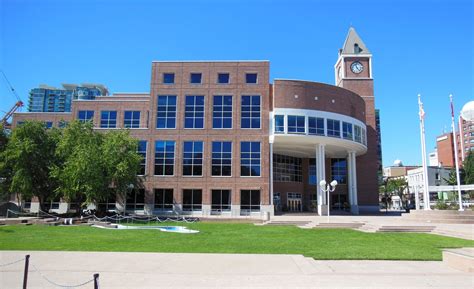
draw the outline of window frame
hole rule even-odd
[[[262,176],[262,143],[259,141],[241,141],[240,144],[240,177],[249,178],[258,178]],[[257,166],[257,165],[253,165],[252,162],[254,159],[252,155],[252,154],[257,153],[252,151],[252,144],[254,143],[258,143],[259,145],[259,159],[258,157],[259,162],[258,166],[259,168],[259,174],[257,175],[252,175],[252,167]],[[243,161],[249,161],[249,175],[243,175],[243,171],[242,169],[243,165]],[[249,152],[244,152],[242,151],[243,145],[243,143],[249,143],[250,147],[250,148]],[[244,158],[242,154],[249,154],[249,158]]]
[[[93,110],[78,110],[77,118],[79,121],[80,122],[84,123],[89,121],[93,122],[94,118],[95,111]],[[82,112],[85,113],[85,119],[81,119],[80,115],[81,115]],[[87,118],[87,117],[89,113],[91,113],[90,118]]]
[[[177,128],[178,110],[178,96],[176,95],[157,95],[156,116],[155,129],[163,130],[168,129],[175,129]],[[173,112],[168,109],[170,107],[169,103],[169,99],[170,97],[174,97],[175,99],[175,103],[174,108],[175,106],[174,115],[175,113],[174,120],[174,127],[168,127],[168,118],[171,118],[167,115]],[[165,117],[160,117],[158,116],[159,110],[159,98],[162,97],[166,97],[166,102],[165,109],[164,114],[165,112]],[[166,126],[167,127],[159,128],[158,125],[158,118],[162,119],[164,118]]]
[[[240,100],[240,129],[262,129],[262,99],[261,95],[241,95]],[[259,99],[259,127],[252,127],[252,119],[254,118],[252,115],[253,111],[253,107],[252,100],[253,97],[258,97]],[[248,118],[250,122],[250,127],[243,127],[243,118],[244,120],[243,114],[244,110],[243,109],[243,98],[245,97],[250,97],[250,106],[249,104],[250,109],[248,113],[250,113],[250,117],[245,117],[246,119]]]
[[[326,136],[325,118],[309,116],[308,119],[308,135],[325,136]],[[311,120],[313,120],[314,118],[315,124],[315,128],[311,127]],[[322,128],[318,127],[318,121],[322,121]],[[316,131],[313,134],[312,130]],[[321,132],[322,129],[322,134]]]
[[[246,72],[245,75],[245,84],[250,85],[258,85],[259,83],[259,79],[258,72]],[[248,76],[250,76],[251,75],[255,75],[255,82],[248,82]]]
[[[205,141],[195,140],[193,141],[183,141],[182,146],[182,176],[185,177],[203,177],[204,175],[204,153],[205,147],[204,149]],[[192,148],[192,152],[187,152],[185,149],[186,145],[186,143],[191,143]],[[201,173],[200,175],[196,174],[194,174],[195,166],[200,166],[201,168]],[[185,174],[185,166],[191,166],[191,175]],[[201,143],[201,152],[195,151],[195,147],[196,143]],[[195,161],[198,160],[194,155],[199,154],[200,152],[201,156],[200,160],[201,164],[195,164]],[[185,164],[185,160],[187,160],[189,159],[191,160],[191,164]],[[191,154],[191,158],[187,158],[185,154]]]
[[[137,175],[140,176],[145,176],[147,171],[147,159],[148,141],[146,140],[139,140],[138,142],[137,153],[141,155],[143,158],[143,159],[140,163],[140,170]],[[143,151],[140,150],[140,143],[145,143],[145,150]],[[142,167],[143,169],[143,174],[139,174],[142,172]],[[143,162],[145,163],[142,163]]]
[[[230,189],[212,189],[211,192],[211,214],[221,214],[224,212],[230,212],[232,207],[232,190]],[[215,204],[214,199],[214,193],[220,193],[220,202]],[[223,201],[223,196],[224,190],[228,196],[228,204],[224,204]]]
[[[215,129],[233,129],[233,119],[234,121],[233,114],[234,113],[233,106],[233,102],[234,100],[233,95],[213,95],[212,114],[212,128]],[[216,100],[215,102],[216,97],[221,97],[222,99],[222,103],[220,106],[222,115],[220,118],[222,127],[215,127],[214,124],[215,115],[216,111],[215,109],[216,105]],[[231,105],[230,105],[231,110],[230,113],[231,117],[230,118],[230,122],[231,126],[229,127],[223,127],[224,125],[224,120],[229,118],[228,117],[224,117],[224,112],[225,112],[224,108],[229,106],[224,104],[224,101],[226,97],[230,97],[231,101]]]
[[[167,85],[172,85],[176,84],[176,74],[173,72],[163,72],[162,77],[162,84]],[[170,76],[171,74],[173,78],[172,82],[166,82],[166,76]]]
[[[196,85],[201,85],[202,83],[202,72],[192,72],[190,73],[189,84]],[[199,75],[199,82],[193,82],[193,76],[197,76],[195,75]]]
[[[183,189],[182,192],[182,211],[185,212],[200,212],[202,211],[203,201],[203,190],[201,189]],[[198,191],[201,193],[200,199],[201,197],[201,203],[199,204],[194,204],[194,198],[195,200],[194,194],[197,190]],[[185,191],[191,191],[191,204],[185,204]],[[190,209],[187,209],[186,206],[190,206]],[[198,209],[193,209],[196,207]]]
[[[327,118],[326,121],[326,133],[328,137],[342,138],[341,137],[341,122],[340,120]],[[333,122],[333,124],[331,127],[334,127],[334,124],[337,123],[337,130],[338,134],[337,135],[332,133],[333,131],[336,132],[336,130],[332,128],[330,130],[330,128],[329,122]],[[330,132],[331,130],[331,134]]]
[[[176,168],[176,141],[172,140],[155,140],[155,145],[154,166],[153,176],[168,177],[174,177],[176,173],[175,174]],[[156,150],[158,141],[159,142],[164,142],[164,149],[163,153],[164,155],[162,159],[163,159],[163,163],[159,165],[163,167],[163,174],[156,174],[157,161],[157,150]],[[167,151],[166,149],[168,141],[169,142],[173,143],[173,165],[172,163],[173,169],[173,174],[169,175],[170,174],[166,174],[166,165],[167,167],[166,160],[168,159],[166,156],[167,153],[172,153]]]
[[[117,110],[101,110],[100,113],[101,118],[100,119],[100,128],[104,128],[109,129],[114,128],[118,128],[117,125]],[[115,118],[113,122],[115,123],[115,126],[110,126],[111,120],[111,114],[113,113],[115,114]],[[106,120],[107,126],[104,126],[104,121],[103,114],[106,113],[107,113],[108,117]]]
[[[225,85],[227,85],[231,83],[231,80],[230,73],[226,72],[218,72],[217,75],[216,84]],[[219,76],[222,75],[227,75],[228,79],[228,81],[226,82],[222,82],[218,81],[220,80]]]
[[[240,198],[241,202],[240,203],[241,211],[241,215],[245,215],[250,214],[253,212],[260,212],[261,210],[262,197],[261,195],[262,193],[260,189],[241,189],[240,192]],[[245,192],[248,191],[249,193],[249,204],[243,204],[242,201],[244,199],[242,196],[243,192]],[[259,198],[259,203],[258,205],[254,205],[252,201],[252,195],[256,193],[257,192],[258,192]],[[249,208],[247,209],[244,208],[248,206]],[[254,209],[258,207],[258,210]]]
[[[233,168],[233,142],[231,141],[212,141],[211,144],[211,177],[232,177],[233,173],[232,174]],[[222,164],[223,160],[229,160],[229,158],[225,158],[224,159],[223,154],[228,154],[229,152],[225,152],[224,149],[224,143],[230,143],[230,171],[230,175],[223,175],[223,169],[224,167],[228,167],[228,165],[226,165]],[[221,148],[220,152],[214,152],[213,147],[214,149],[214,143],[219,143],[221,144]],[[214,170],[213,170],[215,166],[220,168],[221,175],[214,175]],[[214,165],[214,160],[216,160],[220,161],[220,164],[216,165]],[[214,154],[220,154],[220,158],[214,158]]]
[[[306,117],[303,115],[287,115],[287,134],[306,134]],[[295,118],[295,126],[291,126],[295,128],[295,131],[290,131],[290,118]],[[301,128],[302,127],[298,125],[298,122],[302,120],[300,119],[303,119],[303,131],[299,131]]]
[[[141,111],[137,110],[125,110],[123,116],[124,114],[123,121],[123,127],[126,128],[131,129],[135,129],[140,128],[141,120]],[[129,113],[131,114],[131,118],[127,118],[127,113]],[[137,112],[138,114],[138,120],[136,119],[135,118]],[[138,122],[137,126],[135,126],[137,120]],[[126,122],[129,121],[129,123]]]
[[[186,129],[201,129],[201,130],[206,128],[206,99],[205,95],[185,95],[184,123],[183,128]],[[196,108],[198,107],[196,103],[197,97],[203,97],[202,114],[203,114],[202,119],[202,127],[196,127],[196,114],[197,110]],[[193,115],[192,119],[193,121],[193,127],[187,127],[186,125],[186,121],[189,117],[186,116],[187,112],[188,113],[187,109],[189,105],[187,103],[188,97],[194,97],[194,101],[192,105],[193,107],[192,113]]]
[[[154,211],[165,212],[170,212],[174,211],[174,189],[172,188],[154,188],[153,190],[154,196],[153,209]],[[162,192],[162,203],[157,203],[157,194],[160,189]],[[166,200],[166,192],[170,193],[168,192],[171,191],[171,204],[167,203]],[[161,207],[157,207],[157,205],[161,205]]]

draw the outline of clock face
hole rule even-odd
[[[358,61],[356,61],[351,64],[351,68],[352,72],[358,74],[362,72],[364,68],[362,64]]]

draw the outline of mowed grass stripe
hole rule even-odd
[[[317,259],[348,260],[442,260],[441,248],[474,247],[474,241],[422,233],[367,233],[349,229],[301,229],[294,226],[256,226],[252,224],[220,223],[210,223],[201,222],[190,224],[170,224],[174,225],[183,225],[191,229],[200,230],[199,234],[183,234],[163,232],[156,230],[109,230],[83,226],[44,226],[40,225],[26,226],[8,226],[0,227],[0,250],[44,250],[67,251],[154,252],[197,253],[249,253],[282,254],[299,254]]]

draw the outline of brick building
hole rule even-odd
[[[315,211],[322,215],[327,209],[328,201],[318,185],[320,180],[337,180],[339,184],[330,197],[331,210],[351,210],[355,215],[361,211],[378,211],[378,182],[379,158],[377,152],[378,139],[374,101],[371,53],[352,27],[335,64],[336,85],[300,80],[276,79],[271,84],[269,61],[191,61],[187,62],[157,61],[152,63],[152,69],[150,93],[117,93],[110,96],[99,96],[92,100],[72,100],[71,113],[15,113],[14,126],[27,119],[41,120],[59,127],[72,120],[92,121],[97,130],[130,129],[131,135],[140,141],[138,150],[144,157],[141,173],[144,177],[144,189],[134,191],[126,201],[110,200],[99,206],[125,208],[128,212],[154,214],[175,213],[199,216],[220,215],[232,217],[272,213],[276,210],[289,211]],[[68,208],[58,200],[55,208]]]
[[[474,122],[467,121],[460,118],[458,123],[459,131],[455,133],[457,142],[458,156],[458,163],[461,168],[464,160],[470,152],[474,152]],[[438,136],[436,140],[437,144],[437,152],[438,162],[440,166],[455,168],[455,158],[453,137],[453,133],[446,133]]]

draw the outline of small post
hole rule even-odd
[[[99,273],[96,273],[93,275],[94,279],[94,289],[99,289]]]
[[[28,269],[29,271],[29,261],[30,255],[26,255],[25,258],[24,276],[23,283],[23,289],[27,289]]]

